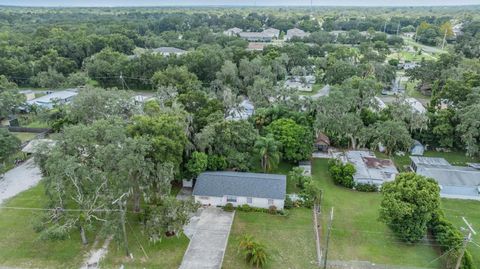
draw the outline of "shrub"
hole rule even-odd
[[[243,235],[240,240],[239,247],[238,245],[238,250],[241,251],[244,256],[246,261],[251,265],[255,265],[257,268],[262,267],[266,265],[269,258],[268,254],[265,249],[264,245],[256,241],[253,236],[249,235]]]
[[[225,157],[224,156],[216,155],[208,155],[208,160],[207,169],[211,171],[224,170],[227,168],[227,162]]]
[[[243,204],[242,206],[236,208],[240,211],[246,212],[250,212],[252,211],[252,207],[247,204]]]
[[[355,168],[352,164],[348,163],[344,164],[339,160],[337,159],[333,159],[329,161],[329,165],[328,170],[335,184],[345,186],[343,187],[352,188],[356,185],[355,184],[353,179],[353,175],[356,173]]]
[[[295,183],[299,188],[304,189],[306,183],[312,180],[310,176],[306,176],[302,173],[304,173],[304,169],[300,167],[294,167],[288,174],[288,180]]]
[[[450,222],[443,216],[443,212],[439,210],[433,215],[432,219],[429,224],[429,228],[440,246],[442,250],[446,255],[444,260],[445,264],[445,268],[452,268],[454,267],[459,254],[460,253],[463,240],[463,236],[461,232]],[[471,269],[475,268],[473,262],[471,254],[466,250],[463,257],[461,267],[459,268],[466,269]]]
[[[230,212],[234,211],[234,207],[232,203],[228,203],[223,207],[224,211],[229,212]]]
[[[277,207],[275,205],[271,205],[268,209],[268,213],[271,214],[277,214]]]
[[[366,192],[376,192],[378,191],[378,187],[376,185],[372,184],[357,184],[356,183],[355,188],[357,191]]]
[[[284,208],[289,209],[291,209],[293,206],[294,205],[292,200],[289,195],[287,195],[284,202]]]

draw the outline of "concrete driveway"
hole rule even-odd
[[[222,265],[224,255],[227,244],[230,231],[234,216],[234,212],[225,212],[220,208],[211,207],[203,209],[198,217],[198,221],[194,227],[190,227],[193,231],[193,236],[185,253],[181,264],[180,269],[220,269]]]
[[[35,164],[32,157],[22,164],[8,171],[4,175],[4,179],[0,180],[0,204],[6,200],[38,184],[42,177],[41,173],[39,169]]]

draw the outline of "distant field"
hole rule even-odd
[[[325,244],[326,229],[328,222],[330,208],[334,206],[334,218],[330,244],[329,256],[331,260],[352,261],[368,261],[378,264],[409,266],[432,268],[440,268],[439,262],[435,260],[441,254],[438,249],[433,246],[430,240],[423,241],[414,245],[408,244],[398,240],[397,238],[386,225],[378,220],[381,197],[380,193],[366,193],[358,192],[334,185],[327,171],[328,160],[322,159],[315,159],[313,169],[314,179],[324,191],[324,195],[322,204],[323,244]]]

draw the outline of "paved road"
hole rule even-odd
[[[0,204],[6,200],[38,184],[42,177],[39,169],[34,163],[32,158],[21,165],[14,168],[5,173],[4,179],[0,180]]]
[[[227,244],[230,231],[234,216],[234,212],[224,212],[223,209],[210,207],[203,210],[200,215],[197,223],[194,228],[193,236],[185,253],[181,264],[180,269],[220,269],[222,265],[225,251]]]

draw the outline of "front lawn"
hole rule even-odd
[[[33,139],[38,135],[37,133],[19,132],[12,132],[13,135],[20,139],[22,143],[25,142],[29,141]]]
[[[446,217],[459,229],[467,227],[461,217],[465,217],[472,226],[477,233],[472,239],[474,243],[469,243],[468,249],[472,255],[476,268],[480,268],[480,201],[467,200],[449,199],[442,199],[442,208],[444,211]]]
[[[0,265],[24,268],[78,268],[81,263],[84,253],[90,248],[82,246],[79,234],[78,232],[72,232],[68,240],[60,241],[40,241],[37,234],[33,229],[32,221],[35,219],[39,211],[12,209],[6,209],[0,209]],[[44,193],[44,186],[41,184],[16,196],[1,206],[32,208],[41,208],[45,206],[47,202],[47,198]]]
[[[312,215],[312,210],[303,208],[291,209],[288,216],[278,216],[265,213],[251,212],[236,212],[225,255],[222,268],[228,269],[241,268],[250,268],[238,251],[239,238],[246,233],[253,235],[256,239],[264,244],[271,258],[268,264],[265,268],[289,268],[293,269],[308,268],[318,268],[315,264],[316,258],[316,254]]]
[[[328,223],[330,209],[334,206],[334,217],[330,241],[329,260],[353,261],[369,261],[377,264],[424,267],[429,268],[439,268],[440,264],[435,258],[442,254],[434,247],[429,239],[414,245],[408,244],[398,240],[397,238],[386,225],[378,220],[381,197],[380,193],[366,193],[358,192],[334,185],[327,171],[328,159],[314,159],[313,166],[313,178],[324,191],[322,203],[322,224],[323,230],[322,245],[325,245],[326,228]]]

